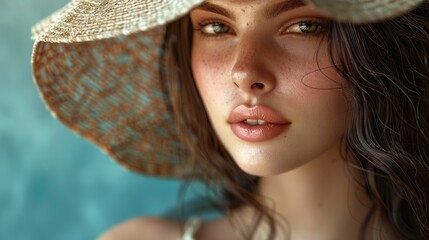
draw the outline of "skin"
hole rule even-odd
[[[265,201],[287,219],[289,226],[291,239],[357,239],[359,228],[370,204],[356,182],[352,180],[346,169],[346,164],[341,155],[342,140],[350,115],[350,106],[345,89],[348,83],[332,69],[326,50],[326,43],[323,39],[323,27],[330,21],[320,13],[307,6],[301,6],[291,9],[271,18],[266,18],[263,13],[281,1],[230,1],[210,0],[211,7],[203,7],[193,10],[190,15],[194,30],[192,57],[192,67],[195,81],[212,124],[218,137],[239,166],[246,172],[261,177],[260,192],[266,197]],[[275,111],[291,122],[290,126],[278,136],[264,141],[252,142],[242,140],[233,133],[227,119],[231,111],[239,105],[263,105]],[[313,21],[310,25],[314,31],[306,32],[299,28],[299,22]],[[227,10],[230,14],[223,14],[213,10],[213,5]]]
[[[299,31],[297,23],[301,21],[318,21],[325,25],[328,20],[308,7],[300,7],[283,13],[272,19],[265,19],[261,11],[273,5],[271,1],[253,1],[240,4],[221,1],[207,1],[230,10],[236,20],[224,16],[210,11],[197,9],[191,12],[191,19],[196,30],[193,41],[192,64],[194,77],[212,124],[221,141],[240,167],[248,173],[259,176],[271,176],[286,172],[319,158],[330,160],[339,159],[341,140],[346,128],[349,105],[343,89],[346,83],[331,69],[323,42],[317,60],[315,57],[322,35],[317,33],[303,33]],[[269,107],[291,122],[290,127],[274,139],[255,143],[241,140],[233,133],[227,120],[231,110],[240,105],[252,106],[256,104]],[[213,31],[213,23],[200,27],[208,21],[218,21],[230,27],[229,32],[206,36],[207,32]],[[318,67],[327,69],[320,71]]]
[[[264,17],[264,13],[281,1],[252,0],[243,1],[209,0],[211,7],[198,7],[190,12],[194,33],[191,64],[196,84],[216,134],[238,165],[246,172],[260,177],[259,191],[264,198],[260,200],[277,212],[284,231],[279,233],[278,239],[302,240],[307,239],[329,240],[358,239],[358,233],[371,202],[347,169],[346,160],[342,158],[341,150],[351,111],[347,91],[347,81],[343,79],[332,69],[326,51],[326,43],[323,39],[323,27],[330,21],[322,14],[307,6],[295,7],[270,18]],[[262,105],[275,111],[291,123],[286,130],[274,138],[257,142],[244,141],[233,133],[227,119],[231,111],[239,105]],[[130,239],[176,239],[181,235],[178,223],[156,218],[139,218],[124,223],[103,234],[99,239],[118,239],[125,236]],[[250,207],[245,206],[224,217],[204,223],[195,235],[195,239],[242,239],[237,225],[246,227],[251,226],[249,220],[253,211]],[[256,239],[262,239],[265,235],[263,226],[256,231]],[[214,10],[213,5],[227,10],[229,17]],[[304,33],[298,23],[312,21],[305,25],[310,32]]]

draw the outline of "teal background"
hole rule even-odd
[[[39,96],[32,79],[30,61],[33,42],[30,38],[30,26],[66,4],[66,0],[0,0],[0,181],[0,239],[15,240],[40,239],[46,240],[53,239],[93,239],[108,228],[123,221],[138,216],[161,215],[175,208],[180,183],[176,181],[151,178],[131,173],[121,168],[94,146],[74,134],[49,114]],[[192,191],[187,197],[193,197]]]

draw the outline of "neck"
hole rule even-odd
[[[259,189],[262,196],[266,197],[266,204],[273,207],[287,222],[287,230],[291,240],[306,239],[358,239],[360,228],[371,206],[371,202],[364,192],[364,191],[347,169],[347,163],[339,157],[335,158],[331,156],[314,160],[296,169],[280,175],[269,177],[261,177]]]

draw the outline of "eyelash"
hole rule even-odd
[[[213,20],[210,20],[199,23],[198,22],[198,26],[195,30],[200,32],[201,36],[205,37],[209,37],[214,38],[222,36],[224,34],[230,33],[233,30],[228,25],[220,21]],[[226,27],[230,30],[230,31],[222,33],[213,33],[215,34],[206,33],[204,30],[204,28],[210,25],[214,25],[215,24],[219,26]]]
[[[309,35],[307,34],[313,35],[317,35],[317,36],[324,33],[326,31],[328,23],[319,21],[311,20],[306,20],[304,21],[300,21],[289,26],[286,30],[294,26],[298,27],[301,32],[302,33],[298,33],[294,32],[294,33],[298,34],[302,34]],[[307,27],[308,29],[308,25],[311,25],[316,27],[315,31],[313,32],[305,32],[305,30],[300,27]],[[281,32],[284,33],[285,31]]]
[[[286,33],[287,34],[302,35],[306,37],[316,37],[326,32],[327,26],[328,28],[328,23],[324,21],[308,20],[302,20],[304,21],[299,21],[293,24],[288,26],[288,28],[284,31],[282,31],[282,34]],[[201,36],[206,37],[215,38],[220,37],[226,34],[233,32],[231,27],[221,21],[215,20],[210,20],[199,23],[198,22],[198,26],[195,30],[200,32]],[[227,28],[227,32],[209,33],[205,32],[203,29],[211,25],[215,25],[211,27],[213,31],[213,27],[216,26],[222,28]],[[315,32],[305,32],[304,27],[308,28],[310,24],[316,27]],[[295,26],[300,32],[288,32],[287,30]]]

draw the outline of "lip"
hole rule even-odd
[[[291,123],[280,114],[272,109],[261,105],[258,105],[250,107],[244,105],[240,105],[231,111],[231,112],[227,121],[230,125],[231,129],[236,136],[241,139],[245,141],[252,142],[256,142],[265,141],[273,138],[277,136],[286,130]],[[248,119],[261,120],[268,122],[266,124],[260,125],[250,125],[243,122]]]

